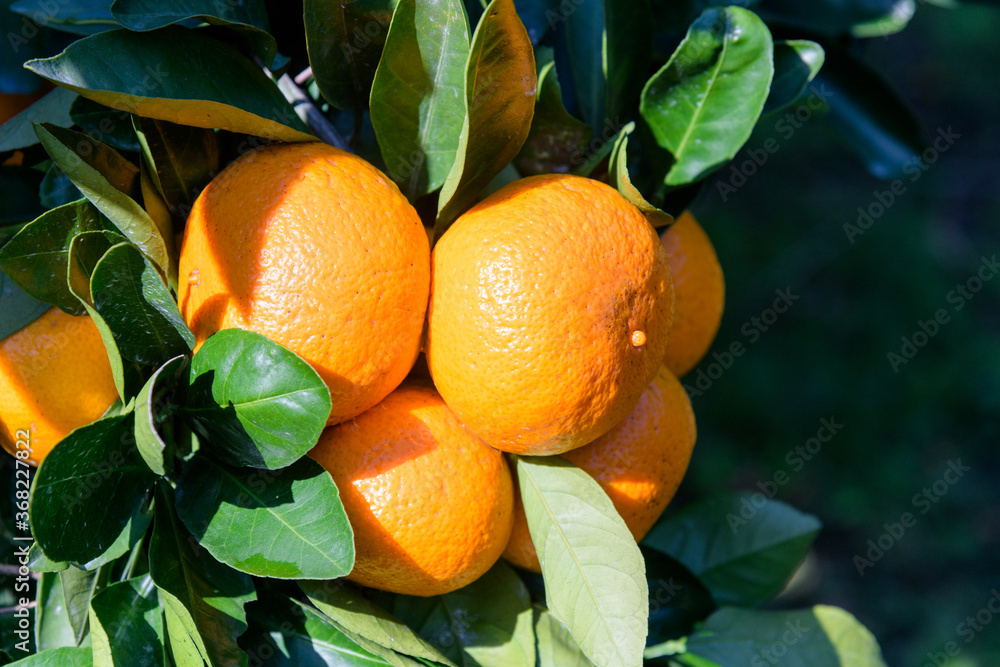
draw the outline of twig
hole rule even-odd
[[[16,606],[0,608],[0,615],[6,614],[13,613],[21,609],[27,609],[34,608],[38,605],[36,601],[32,601],[27,604],[22,606]]]
[[[311,66],[304,70],[294,77],[294,81],[298,86],[302,87],[312,76],[312,71]]]
[[[348,150],[348,144],[340,134],[313,103],[292,78],[286,74],[278,79],[277,84],[282,93],[291,104],[298,115],[321,140],[343,150]]]

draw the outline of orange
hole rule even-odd
[[[106,351],[99,332],[90,317],[74,317],[52,307],[39,318],[0,342],[0,444],[10,453],[16,455],[19,441],[30,445],[30,455],[26,460],[35,465],[39,465],[51,449],[71,431],[97,420],[118,397]]]
[[[697,365],[709,349],[719,329],[724,305],[724,277],[713,244],[690,211],[686,211],[662,233],[661,240],[668,256],[675,290],[674,322],[663,363],[680,378]]]
[[[586,446],[561,455],[591,475],[605,491],[637,541],[641,540],[656,522],[673,497],[687,469],[696,437],[695,419],[689,399],[680,382],[667,368],[663,367],[641,397],[637,406],[627,418],[608,433]],[[514,526],[503,557],[515,565],[538,572],[540,567],[531,539],[519,494],[515,494],[516,504]]]
[[[511,453],[541,455],[560,453],[586,444],[609,430],[632,410],[662,361],[672,318],[672,290],[665,252],[647,219],[613,188],[593,180],[567,175],[545,175],[525,178],[505,186],[460,217],[435,245],[432,261],[432,290],[426,350],[430,373],[443,398],[469,430],[494,447]]]
[[[356,564],[348,577],[360,584],[392,592],[424,596],[447,593],[469,584],[494,565],[507,543],[513,518],[513,481],[502,455],[467,432],[433,388],[404,384],[378,405],[349,422],[326,429],[310,455],[332,474],[355,534]]]
[[[210,183],[196,201],[188,219],[180,257],[179,306],[199,345],[219,329],[235,327],[259,332],[296,353],[312,365],[329,388],[334,403],[328,423],[341,423],[372,407],[402,382],[418,354],[429,291],[429,245],[421,220],[393,182],[361,158],[321,143],[271,145],[242,155]]]

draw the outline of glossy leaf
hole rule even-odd
[[[923,125],[916,113],[887,80],[864,63],[842,50],[828,46],[825,65],[816,77],[815,84],[828,109],[823,118],[840,136],[861,160],[872,175],[882,179],[897,178],[919,171],[921,153],[928,143]]]
[[[95,662],[100,665],[128,665],[132,667],[164,667],[167,663],[165,652],[165,634],[162,611],[158,603],[156,588],[148,575],[112,584],[94,597],[91,604],[90,623],[93,636],[93,652]]]
[[[0,312],[4,312],[4,318],[0,328],[0,340],[4,339],[41,317],[50,308],[49,304],[39,301],[24,291],[5,273],[0,273]]]
[[[299,586],[313,604],[336,624],[341,630],[374,643],[389,651],[403,653],[410,656],[448,665],[454,664],[406,625],[381,608],[372,603],[344,582],[334,579],[333,581],[301,581]],[[377,652],[392,663],[392,658]]]
[[[382,57],[372,85],[371,120],[389,173],[411,201],[441,187],[454,162],[465,112],[464,93],[465,66],[470,50],[467,20],[461,0],[400,0],[393,15]]]
[[[277,52],[277,46],[274,37],[269,34],[270,27],[263,0],[251,0],[236,2],[220,2],[216,0],[172,0],[166,3],[159,0],[115,0],[111,7],[111,13],[115,20],[129,30],[145,32],[195,18],[200,19],[210,24],[232,27],[246,36],[266,66],[270,66]]]
[[[643,540],[643,544],[667,554],[682,564],[703,582],[719,605],[753,606],[762,602],[780,591],[808,551],[821,526],[819,520],[779,501],[768,500],[759,494],[742,493],[722,496],[698,503],[658,523]]]
[[[626,3],[613,0],[604,0],[604,15],[605,29],[604,42],[605,74],[606,78],[603,126],[605,122],[612,127],[621,127],[637,108],[639,98],[649,70],[653,45],[653,33],[654,23],[651,19],[652,10],[650,0],[632,0]]]
[[[775,42],[773,55],[775,72],[768,97],[763,110],[764,114],[772,113],[795,103],[805,92],[809,84],[819,72],[825,60],[825,52],[819,44],[806,40],[787,40]]]
[[[70,110],[70,114],[73,124],[77,125],[87,135],[120,151],[136,152],[140,150],[140,145],[132,126],[132,117],[129,112],[110,108],[87,98],[76,95]],[[56,90],[66,90],[61,87]]]
[[[629,123],[621,132],[612,150],[609,167],[608,180],[626,199],[646,215],[653,227],[661,227],[673,223],[673,217],[648,202],[632,182],[628,172],[628,162],[627,151],[628,137],[635,127],[634,123]]]
[[[153,477],[135,451],[132,433],[132,413],[120,416],[109,417],[75,430],[50,452],[36,473],[31,493],[30,523],[33,535],[49,558],[94,567],[125,553],[141,538],[150,518],[144,511],[145,497],[152,485]]]
[[[465,91],[466,113],[455,161],[442,187],[435,232],[439,236],[456,217],[461,214],[516,155],[528,134],[532,119],[537,81],[532,47],[524,27],[516,13],[513,0],[491,0],[473,36],[470,54],[466,67]]]
[[[34,615],[35,646],[38,651],[55,648],[70,646],[76,646],[77,642],[72,628],[68,620],[66,605],[63,596],[62,586],[59,575],[54,573],[45,573],[36,581],[36,605]]]
[[[202,346],[192,360],[190,376],[191,398],[185,411],[195,429],[213,455],[233,464],[272,469],[288,466],[303,456],[316,444],[329,416],[332,404],[328,388],[311,366],[291,351],[257,333],[234,329],[227,329],[214,334]]]
[[[576,111],[591,128],[595,134],[600,134],[605,119],[606,75],[604,63],[605,47],[605,0],[581,0],[560,9],[553,20],[558,27],[557,19],[564,22],[566,48],[571,64],[570,73],[576,95]]]
[[[330,475],[312,459],[304,458],[281,470],[269,471],[230,468],[205,456],[199,456],[186,466],[177,484],[177,511],[185,526],[214,557],[240,571],[259,576],[293,579],[323,579],[344,576],[352,569],[354,561],[353,533],[339,498],[339,493]]]
[[[304,11],[307,50],[314,78],[324,98],[332,105],[342,110],[366,106],[396,4],[395,0],[356,0],[352,2],[330,2],[326,0],[304,0]]]
[[[59,573],[69,622],[75,635],[75,642],[78,646],[83,640],[88,631],[88,616],[91,600],[98,588],[107,578],[107,568],[98,568],[92,571],[82,570],[75,567],[71,567]]]
[[[109,249],[94,268],[91,277],[91,294],[94,307],[111,331],[123,360],[158,367],[175,357],[189,353],[193,349],[195,341],[193,333],[187,327],[169,290],[158,273],[134,246],[123,242]]]
[[[856,37],[865,38],[880,37],[884,38],[901,31],[907,26],[915,14],[917,6],[916,0],[897,0],[893,5],[889,13],[879,18],[852,26],[851,34]]]
[[[138,452],[152,472],[162,476],[172,471],[172,448],[160,435],[158,426],[160,419],[164,395],[172,389],[174,384],[182,374],[186,374],[186,356],[177,356],[164,364],[154,372],[137,396],[134,410],[135,414],[135,435]]]
[[[65,570],[69,567],[69,563],[55,561],[47,557],[39,546],[37,542],[33,542],[29,550],[29,555],[28,566],[31,571],[36,573],[49,572],[60,572]]]
[[[172,213],[185,219],[198,194],[220,169],[218,140],[214,132],[205,129],[178,125],[164,121],[135,117],[136,128],[144,159],[153,183]]]
[[[93,653],[90,647],[79,648],[75,647],[64,647],[43,651],[23,658],[12,664],[18,667],[93,667]]]
[[[541,564],[548,608],[569,630],[588,658],[600,667],[614,665],[639,666],[647,632],[648,592],[642,557],[629,530],[602,489],[588,474],[559,457],[518,457],[516,463],[521,496],[531,537]]]
[[[181,631],[191,638],[198,652],[209,665],[229,665],[246,664],[246,657],[237,644],[237,638],[247,629],[245,605],[257,597],[252,578],[217,561],[196,543],[176,518],[169,494],[161,491],[157,497],[157,513],[149,550],[150,575],[160,591],[167,609],[174,615],[178,622],[175,631]]]
[[[49,125],[37,125],[36,131],[46,150],[63,172],[93,205],[114,223],[116,227],[165,273],[169,266],[169,255],[163,232],[128,193],[138,186],[138,169],[126,161],[110,147],[102,146],[100,159],[81,158],[73,147],[91,146],[98,143],[78,133]]]
[[[73,42],[58,56],[30,61],[24,65],[36,74],[104,105],[145,117],[198,127],[223,129],[283,141],[315,141],[275,85],[263,72],[234,48],[194,31],[174,26],[140,34],[125,30],[111,30]],[[115,68],[107,68],[106,62],[115,62]]]
[[[400,595],[394,598],[392,611],[429,642],[437,647],[454,663],[468,667],[535,667],[535,645],[533,627],[533,613],[527,589],[511,568],[499,560],[488,572],[472,583],[456,591],[439,596],[425,598]]]
[[[695,181],[734,156],[748,139],[766,100],[773,73],[771,36],[766,26],[754,13],[739,7],[706,10],[691,27],[685,38],[665,66],[648,81],[642,93],[640,109],[660,146],[669,150],[676,161],[664,179],[668,185],[681,185]]]
[[[525,176],[545,173],[565,173],[584,161],[592,133],[590,126],[569,114],[564,105],[551,48],[541,47],[536,50],[537,82],[537,91],[534,112],[528,135],[514,162],[519,172]]]
[[[885,663],[877,642],[871,633],[849,613],[837,607],[819,605],[806,610],[767,612],[749,609],[725,608],[714,613],[686,640],[687,653],[723,665],[748,664],[763,655],[775,655],[771,652],[777,645],[785,649],[780,664],[789,667],[812,667],[816,665],[850,665],[854,667],[884,667]],[[650,655],[655,654],[655,646],[646,653]]]
[[[46,0],[17,0],[10,5],[10,10],[24,15],[37,24],[57,30],[80,35],[87,35],[117,27],[116,23],[110,14],[107,0],[62,0],[58,2],[46,2]]]
[[[590,667],[594,664],[585,656],[567,628],[546,609],[539,607],[534,607],[534,625],[537,647],[538,667]]]
[[[61,126],[71,126],[70,109],[77,95],[72,91],[57,87],[0,126],[0,153],[34,145],[39,142],[34,130],[34,123],[50,123]]]

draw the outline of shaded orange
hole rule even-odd
[[[687,469],[696,438],[695,420],[690,401],[679,380],[667,368],[662,367],[654,380],[642,395],[636,407],[628,417],[608,433],[590,444],[560,455],[591,475],[605,491],[637,541],[641,540],[656,522],[673,497]],[[504,558],[515,565],[538,572],[540,566],[531,538],[519,494],[515,493],[515,517],[510,540],[504,552]]]
[[[614,189],[597,181],[569,175],[549,175],[526,178],[505,186],[460,217],[436,244],[432,259],[432,290],[426,350],[430,371],[439,392],[468,428],[492,447],[519,454],[554,454],[584,445],[611,429],[631,411],[661,363],[671,323],[673,294],[664,250],[647,219]]]
[[[499,559],[510,534],[513,512],[513,483],[503,455],[483,443],[466,430],[433,388],[406,383],[379,404],[349,422],[326,429],[310,455],[329,471],[338,487],[355,536],[356,562],[348,578],[366,586],[398,593],[426,596],[446,593],[469,584],[489,569]]]
[[[179,306],[199,345],[217,330],[233,327],[256,331],[294,351],[311,364],[331,390],[333,406],[328,423],[341,423],[372,407],[402,382],[417,356],[429,292],[429,244],[419,218],[393,182],[361,158],[321,143],[274,144],[241,156],[209,184],[196,201],[189,217],[180,256]]]

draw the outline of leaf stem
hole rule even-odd
[[[348,144],[336,129],[312,102],[312,101],[293,79],[284,73],[277,81],[278,88],[291,104],[298,115],[321,140],[343,150],[348,150]]]

